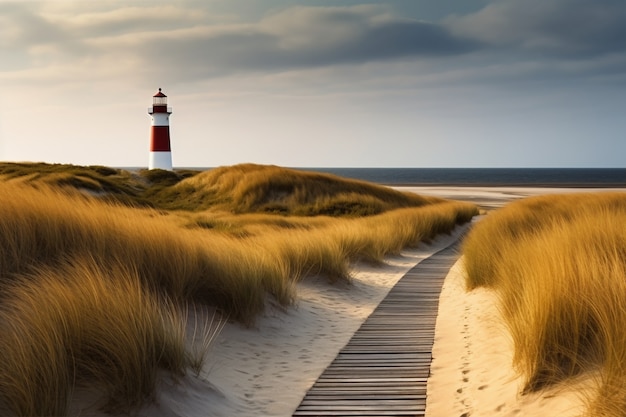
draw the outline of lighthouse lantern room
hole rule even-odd
[[[148,113],[151,117],[150,151],[149,160],[149,169],[155,169],[172,170],[172,163],[170,142],[169,121],[169,117],[173,111],[167,107],[167,97],[160,89],[153,97],[153,105],[148,109]]]

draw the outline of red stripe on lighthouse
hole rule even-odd
[[[150,151],[154,151],[159,152],[163,151],[170,152],[170,141],[169,126],[151,126],[151,134]]]

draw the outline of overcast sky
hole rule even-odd
[[[626,167],[626,2],[622,0],[294,0],[6,1],[0,0],[0,160],[57,162],[117,166],[147,166],[150,122],[147,109],[158,88],[162,88],[173,108],[170,124],[174,167],[207,167],[249,162],[298,167]]]

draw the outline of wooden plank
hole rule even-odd
[[[367,385],[362,387],[349,387],[351,386],[339,387],[335,386],[322,388],[319,387],[313,388],[309,391],[309,395],[316,395],[332,393],[337,393],[344,394],[342,393],[352,394],[369,393],[370,389],[374,395],[387,394],[396,394],[411,393],[426,394],[426,388],[420,388],[402,385],[398,386],[384,387],[377,389],[371,385]]]
[[[420,411],[422,404],[421,402],[408,400],[391,400],[379,401],[374,400],[370,401],[334,401],[331,403],[325,401],[321,404],[301,405],[298,410],[334,411],[371,411],[376,410],[381,411],[385,411],[389,409],[407,411]]]
[[[363,405],[374,403],[381,406],[392,402],[399,404],[404,403],[413,405],[418,400],[426,400],[426,394],[410,393],[409,394],[393,393],[384,395],[380,393],[370,394],[353,394],[339,393],[335,395],[330,394],[326,395],[316,394],[318,395],[307,395],[306,399],[302,401],[301,406],[307,406],[324,405],[331,400],[333,405],[346,404],[353,404],[354,401],[358,401]]]
[[[338,411],[302,410],[296,410],[293,416],[312,416],[321,417],[325,416],[340,417],[350,417],[354,416],[369,417],[385,417],[389,416],[400,417],[406,416],[415,417],[421,417],[425,415],[425,412],[404,411],[396,410],[392,411],[370,410],[346,411],[348,410]]]
[[[384,383],[417,384],[422,384],[426,381],[426,377],[385,377],[383,378],[360,378],[356,379],[348,378],[344,378],[343,382],[352,384],[359,383],[374,383],[380,385]],[[317,380],[322,382],[325,381],[324,374]],[[338,383],[335,379],[332,383]]]
[[[351,359],[374,360],[379,359],[388,359],[389,355],[377,353],[359,354],[352,354],[341,351],[340,352],[335,359],[344,359],[342,358]],[[430,351],[424,351],[422,352],[413,352],[402,354],[398,354],[394,355],[394,358],[399,359],[408,359],[419,358],[432,355]]]

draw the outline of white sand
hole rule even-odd
[[[521,187],[453,187],[447,186],[435,187],[413,186],[392,187],[402,191],[413,192],[419,194],[472,202],[487,209],[498,208],[512,201],[526,197],[544,194],[564,194],[584,192],[609,192],[616,191],[625,192],[626,188],[543,188]]]
[[[330,284],[320,277],[308,278],[297,285],[298,299],[296,306],[284,309],[272,305],[252,330],[229,322],[220,335],[199,378],[190,374],[177,382],[163,375],[155,404],[144,407],[137,415],[154,417],[233,416],[290,417],[310,387],[396,282],[412,267],[456,238],[458,231],[452,236],[441,236],[430,245],[389,258],[385,266],[377,267],[361,264],[354,266],[352,284]],[[503,416],[573,416],[580,412],[580,403],[574,392],[555,391],[548,394],[524,397],[519,396],[520,382],[511,369],[511,346],[497,313],[494,297],[486,289],[465,293],[461,274],[462,264],[457,263],[444,284],[437,326],[431,377],[429,383],[427,416],[432,417]],[[404,190],[450,198],[473,201],[484,207],[499,207],[514,199],[544,193],[595,191],[590,189],[410,187],[397,187]],[[96,412],[82,411],[81,415],[103,415]],[[78,403],[85,404],[85,398],[79,399]]]
[[[524,381],[511,369],[513,354],[512,344],[497,309],[497,300],[493,292],[480,288],[467,293],[465,289],[462,258],[454,266],[445,280],[440,300],[431,368],[431,375],[428,381],[427,417],[496,417],[514,417],[518,416],[537,417],[553,416],[566,417],[579,416],[584,409],[584,403],[579,395],[581,386],[556,389],[537,394],[520,396]]]

